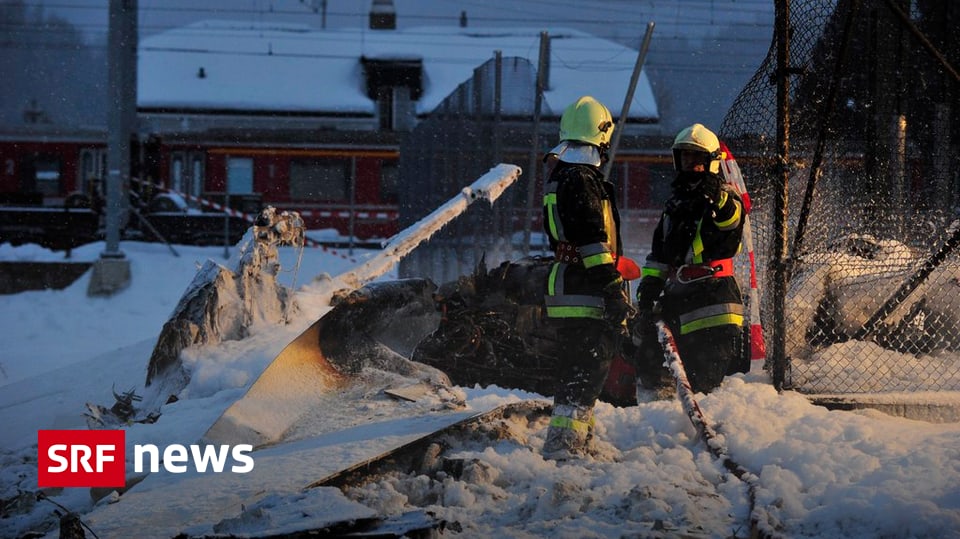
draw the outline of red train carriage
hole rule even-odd
[[[106,138],[104,133],[92,131],[76,131],[69,133],[53,131],[27,129],[16,134],[0,133],[0,198],[8,204],[21,202],[49,206],[63,206],[67,195],[74,192],[86,192],[92,188],[91,180],[102,178],[106,167]]]
[[[131,169],[132,189],[147,199],[158,189],[168,189],[185,194],[210,209],[223,203],[228,193],[231,208],[254,215],[263,204],[300,212],[309,229],[334,229],[341,235],[365,239],[390,237],[398,231],[397,216],[398,149],[390,146],[352,147],[305,147],[301,144],[228,146],[220,142],[167,142],[157,137],[148,137],[144,143],[134,145]],[[72,194],[85,193],[91,197],[106,176],[106,133],[69,133],[53,130],[0,134],[0,201],[7,205],[64,206]]]
[[[398,184],[398,150],[389,148],[312,148],[212,147],[206,151],[206,191],[214,193],[260,193],[264,202],[282,210],[294,210],[300,213],[309,229],[335,229],[342,235],[364,239],[389,237],[398,232],[397,188]]]
[[[300,212],[310,230],[335,229],[339,235],[363,240],[388,238],[398,232],[399,149],[393,141],[375,140],[358,144],[331,142],[310,145],[301,138],[261,144],[251,138],[237,143],[223,137],[193,138],[152,136],[133,146],[132,189],[147,200],[158,189],[169,189],[209,204],[203,209],[215,212],[228,193],[231,208],[253,215],[264,205]],[[66,132],[51,129],[45,132],[39,129],[0,134],[0,200],[10,204],[27,200],[48,206],[63,206],[73,192],[92,194],[106,175],[106,132]],[[630,240],[645,242],[650,222],[668,192],[673,167],[668,154],[619,152],[614,170],[624,216],[632,228],[639,228]],[[516,225],[522,229],[522,214]],[[539,219],[538,211],[531,217]]]

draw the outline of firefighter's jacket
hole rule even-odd
[[[614,185],[604,179],[598,167],[567,163],[560,161],[552,172],[545,185],[543,202],[544,228],[555,256],[548,280],[545,298],[547,318],[562,319],[603,318],[605,289],[623,283],[615,265],[623,250],[619,235],[620,219],[616,206]]]
[[[740,197],[725,184],[718,202],[714,203],[697,194],[675,189],[673,194],[666,204],[654,234],[650,252],[641,271],[642,278],[638,291],[638,304],[644,304],[643,294],[648,302],[663,290],[661,302],[665,318],[677,322],[681,336],[702,329],[730,324],[740,326],[743,322],[743,305],[741,292],[732,271],[732,258],[739,251],[743,227],[743,206]]]

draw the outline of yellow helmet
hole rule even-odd
[[[591,96],[583,96],[566,108],[561,117],[559,137],[561,141],[566,140],[578,141],[592,144],[604,149],[608,147],[614,127],[611,114],[605,106]]]
[[[714,133],[700,123],[696,123],[678,132],[672,147],[673,151],[675,169],[681,172],[680,151],[692,151],[706,154],[704,161],[709,163],[709,171],[715,174],[720,172],[720,160],[725,157],[720,148],[720,141]]]

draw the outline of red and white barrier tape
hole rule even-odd
[[[176,194],[184,198],[225,213],[231,216],[238,217],[252,224],[256,222],[256,216],[244,213],[206,199],[170,188],[164,186],[160,184],[150,183],[133,177],[132,181],[151,186],[156,189]],[[306,246],[314,247],[354,263],[358,263],[358,260],[342,253],[304,235],[304,242]]]
[[[315,216],[325,218],[333,217],[340,218],[349,218],[352,212],[346,211],[314,210],[304,210],[299,212],[302,216],[309,217]],[[398,218],[398,212],[372,212],[360,211],[354,213],[356,218],[364,219],[393,220]]]

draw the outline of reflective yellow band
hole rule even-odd
[[[722,208],[728,199],[728,193],[725,191],[721,190],[720,196],[718,201],[715,203],[715,207],[718,208]]]
[[[548,288],[547,293],[551,296],[556,294],[556,284],[558,272],[560,268],[561,264],[559,263],[552,264],[550,273],[548,277]]]
[[[557,196],[555,192],[549,192],[543,196],[543,203],[547,210],[548,230],[551,237],[559,241],[565,241],[561,224],[559,218],[556,204],[557,200]]]
[[[659,278],[666,281],[670,268],[670,265],[659,262],[653,261],[648,258],[641,270],[641,278],[649,276]]]
[[[552,416],[550,421],[549,426],[553,427],[570,429],[582,434],[588,434],[590,429],[594,425],[594,420],[592,417],[589,422],[586,422],[563,416]]]
[[[692,252],[692,263],[699,264],[703,263],[703,255],[704,247],[701,235],[701,231],[702,219],[697,224],[697,229],[693,239],[691,248]]]
[[[603,319],[603,308],[583,306],[576,306],[556,305],[546,307],[547,316],[551,318],[584,318]]]
[[[551,318],[590,318],[603,319],[604,299],[600,297],[578,294],[564,294],[564,271],[568,265],[561,263],[553,263],[548,279],[547,288],[547,294],[544,298],[547,316]]]
[[[725,325],[731,325],[742,326],[744,318],[742,314],[727,313],[704,318],[692,321],[681,325],[681,336],[698,330]]]
[[[582,259],[585,268],[589,268],[603,264],[613,264],[614,260],[610,247],[604,243],[598,242],[579,246],[578,250]]]
[[[663,269],[645,266],[641,270],[641,278],[648,277],[661,278],[659,279],[666,280],[667,271]]]
[[[613,255],[609,252],[584,257],[582,262],[585,268],[589,268],[605,264],[613,264],[614,260]]]
[[[742,326],[744,318],[743,313],[743,305],[738,303],[727,303],[723,304],[706,306],[684,314],[680,316],[680,333],[685,334],[702,329],[724,325],[732,324],[733,325]]]
[[[742,210],[742,206],[738,201],[734,200],[735,208],[733,215],[728,219],[721,221],[716,221],[716,224],[719,229],[723,231],[729,230],[735,228],[741,218]]]

